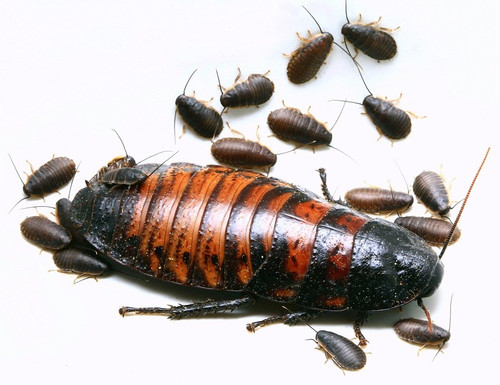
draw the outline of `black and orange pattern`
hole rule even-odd
[[[313,304],[318,307],[340,309],[347,305],[346,294],[354,234],[369,218],[346,208],[333,206],[320,200],[313,194],[289,184],[251,171],[236,170],[220,166],[199,167],[191,164],[180,163],[160,168],[139,186],[124,188],[96,183],[80,191],[73,202],[72,219],[80,228],[82,233],[99,251],[124,269],[131,269],[141,275],[192,286],[218,289],[247,291],[277,301]],[[140,166],[147,174],[152,166]],[[317,290],[318,278],[325,283]]]

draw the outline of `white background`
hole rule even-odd
[[[499,10],[485,1],[349,1],[349,18],[354,22],[362,12],[365,22],[383,16],[381,26],[399,29],[393,33],[400,50],[391,62],[379,63],[362,55],[358,56],[366,81],[375,95],[400,100],[399,107],[426,118],[414,119],[410,137],[394,143],[380,136],[358,105],[348,103],[333,133],[333,144],[358,161],[359,165],[332,149],[302,149],[280,156],[270,175],[321,193],[316,168],[326,167],[330,189],[338,196],[353,187],[371,185],[408,190],[398,166],[411,186],[414,176],[426,169],[443,173],[454,201],[462,199],[488,146],[493,149],[460,221],[463,238],[444,255],[446,271],[440,290],[426,302],[437,325],[448,326],[450,296],[454,294],[450,343],[434,361],[435,349],[422,350],[397,339],[391,325],[400,317],[424,317],[417,304],[371,316],[363,330],[368,340],[368,363],[362,371],[344,374],[306,339],[315,337],[308,327],[271,326],[252,334],[245,330],[246,323],[283,311],[279,306],[264,304],[234,314],[175,322],[159,317],[119,317],[120,305],[155,306],[184,303],[214,295],[190,289],[150,285],[117,275],[73,284],[74,276],[56,273],[50,256],[23,240],[18,224],[36,210],[21,208],[42,204],[53,205],[68,194],[68,187],[42,201],[24,200],[8,215],[9,210],[22,196],[22,186],[8,158],[10,153],[21,173],[30,172],[26,159],[36,168],[55,155],[72,157],[80,165],[71,196],[105,163],[124,152],[112,128],[119,132],[129,151],[138,161],[161,150],[180,150],[173,160],[205,164],[216,163],[210,154],[210,142],[188,131],[173,144],[174,102],[192,71],[199,68],[186,90],[220,110],[216,68],[224,86],[231,86],[240,66],[244,78],[250,74],[268,72],[276,87],[272,99],[261,107],[228,111],[223,118],[249,139],[255,139],[258,126],[261,141],[278,154],[293,147],[271,136],[266,121],[269,112],[285,104],[309,112],[331,127],[343,104],[327,101],[334,98],[361,101],[367,93],[350,59],[335,46],[316,79],[297,87],[286,79],[287,53],[291,53],[300,43],[295,33],[317,32],[316,24],[300,6],[304,4],[338,43],[343,41],[340,30],[345,21],[343,1],[100,1],[0,1],[0,161],[2,173],[0,284],[0,370],[3,378],[15,378],[15,382],[88,383],[154,381],[158,383],[216,383],[227,384],[371,382],[375,381],[416,383],[495,378],[498,353],[498,188],[497,125]],[[313,322],[313,326],[353,337],[352,314],[339,313]],[[420,215],[426,211],[416,203],[410,213]],[[41,208],[37,211],[51,217],[51,209]],[[176,120],[178,137],[182,132],[182,121]],[[164,153],[153,160],[163,162]],[[221,136],[231,135],[226,127]]]

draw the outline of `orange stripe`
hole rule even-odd
[[[259,174],[252,172],[241,171],[237,173],[230,173],[220,180],[217,193],[211,200],[209,205],[206,210],[200,231],[202,235],[199,239],[195,260],[195,268],[203,272],[205,279],[209,287],[216,287],[222,285],[222,268],[224,261],[226,229],[234,202],[243,188],[253,181]]]

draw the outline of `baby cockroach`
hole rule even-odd
[[[220,113],[206,103],[199,101],[194,97],[186,96],[185,93],[189,81],[196,71],[196,69],[190,76],[185,86],[182,94],[178,96],[175,102],[177,107],[176,112],[178,111],[185,123],[200,135],[206,138],[210,138],[217,137],[223,129],[223,122]]]
[[[397,107],[396,106],[393,101],[373,96],[373,94],[368,87],[358,65],[356,66],[362,81],[369,94],[363,99],[362,103],[351,101],[344,101],[344,103],[352,103],[362,105],[370,119],[376,127],[380,134],[385,136],[392,141],[406,138],[411,133],[412,124],[409,113]],[[341,101],[343,100],[333,99],[330,101]]]
[[[299,37],[304,43],[290,55],[290,59],[287,68],[287,75],[289,80],[295,84],[302,84],[314,78],[327,57],[332,48],[334,40],[333,36],[329,33],[323,31],[317,21],[305,7],[304,8],[314,20],[320,30],[319,34],[312,35],[309,33],[309,38],[303,38]]]
[[[108,271],[108,266],[95,257],[95,253],[91,254],[88,253],[83,250],[72,248],[68,248],[54,253],[53,258],[54,264],[62,271],[68,273],[74,273],[93,277],[102,275]]]
[[[412,122],[407,112],[397,107],[390,101],[369,95],[364,98],[362,105],[364,106],[366,112],[379,131],[380,133],[393,140],[398,140],[406,138],[411,133]]]
[[[91,182],[101,179],[104,174],[109,171],[125,167],[133,167],[137,164],[134,158],[128,154],[124,143],[120,136],[116,130],[112,129],[118,137],[121,143],[125,153],[125,156],[118,156],[114,158],[105,166],[100,169],[97,173],[90,181]]]
[[[220,81],[219,76],[217,71],[217,76],[219,80],[219,86],[221,90],[221,94],[220,101],[223,107],[228,108],[240,107],[257,106],[266,102],[270,99],[274,91],[274,83],[264,75],[258,74],[252,74],[244,81],[238,82],[241,75],[240,69],[238,67],[238,75],[235,80],[235,84],[228,89],[223,91]]]
[[[224,138],[218,140],[212,144],[211,150],[212,154],[219,162],[229,164],[238,167],[271,167],[277,162],[277,156],[271,150],[257,142],[240,138]]]
[[[74,161],[66,157],[55,157],[43,165],[38,169],[32,172],[25,184],[23,181],[23,191],[27,197],[35,196],[42,197],[49,193],[54,192],[69,183],[76,173],[76,166]],[[17,172],[14,162],[11,157],[12,163]]]
[[[349,190],[345,195],[345,200],[349,206],[363,212],[375,214],[400,213],[408,209],[413,203],[413,196],[407,193],[386,189],[371,187],[362,187]]]
[[[325,125],[319,122],[309,113],[304,114],[298,109],[289,107],[285,107],[271,112],[268,116],[267,122],[270,128],[276,136],[283,140],[296,142],[301,144],[322,145],[329,145],[332,139],[332,134]]]
[[[361,370],[366,364],[366,355],[362,349],[351,340],[332,332],[324,330],[321,330],[316,333],[315,339],[320,349],[324,351],[327,358],[331,358],[334,363],[342,369],[354,371],[353,370]]]
[[[65,248],[71,243],[72,238],[68,231],[60,225],[42,216],[31,216],[22,221],[20,228],[22,233],[27,240],[33,244],[43,249],[58,250]]]
[[[105,184],[114,185],[119,185],[130,186],[142,183],[159,168],[164,164],[177,153],[177,151],[160,164],[155,167],[150,173],[146,173],[140,169],[135,167],[123,167],[111,170],[104,173],[99,181]]]
[[[378,21],[366,24],[362,24],[359,20],[357,23],[350,23],[347,12],[347,0],[345,2],[345,10],[347,23],[342,27],[341,32],[348,41],[355,46],[355,48],[361,51],[371,58],[378,60],[388,60],[394,57],[397,52],[397,45],[395,39],[387,32],[392,30],[375,26],[380,22],[380,17]]]
[[[447,214],[451,209],[448,194],[443,180],[437,172],[429,171],[424,171],[415,178],[413,185],[413,190],[416,196],[419,200],[426,208],[443,216]]]
[[[440,348],[450,339],[451,335],[449,331],[432,323],[432,331],[429,330],[428,321],[411,318],[403,319],[395,323],[394,328],[395,331],[398,336],[405,341],[415,344],[427,346],[436,346]]]
[[[430,244],[434,246],[443,246],[452,227],[452,223],[446,220],[436,218],[409,216],[399,217],[395,219],[395,223],[406,228],[415,233],[425,240]],[[459,239],[461,234],[460,230],[457,227],[454,231],[449,244],[455,243]]]

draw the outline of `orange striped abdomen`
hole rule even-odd
[[[286,302],[306,302],[335,309],[344,307],[354,234],[368,218],[348,209],[336,207],[321,201],[313,194],[284,182],[249,171],[236,170],[219,166],[201,167],[184,163],[161,167],[140,185],[131,187],[107,186],[95,183],[79,192],[72,204],[72,219],[87,240],[102,254],[104,259],[120,270],[154,279],[199,287],[250,292],[274,300]],[[151,172],[156,165],[139,166],[146,173]],[[321,287],[328,288],[328,293],[317,287],[321,280]]]

